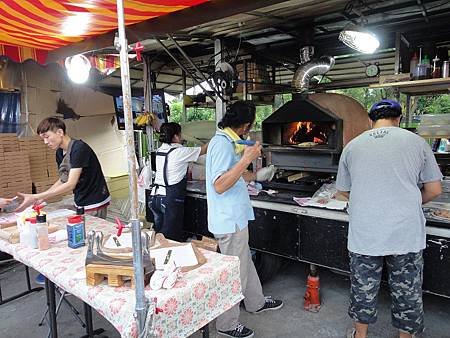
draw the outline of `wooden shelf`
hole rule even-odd
[[[369,88],[397,88],[402,93],[412,95],[424,95],[444,93],[450,93],[450,78],[440,78],[436,79],[430,79],[410,81],[395,82],[391,83],[377,84],[373,84],[369,85]]]

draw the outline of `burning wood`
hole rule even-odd
[[[289,129],[287,136],[291,135],[288,139],[288,143],[293,144],[298,144],[306,142],[312,142],[316,144],[325,144],[329,141],[326,133],[321,125],[308,121],[302,121],[298,122],[291,123]]]

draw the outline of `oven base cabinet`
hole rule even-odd
[[[328,268],[345,272],[349,272],[349,260],[347,248],[347,241],[348,223],[344,221],[314,217],[290,213],[282,211],[259,208],[254,208],[256,219],[249,225],[250,241],[251,248],[257,252],[309,263]],[[424,252],[425,267],[424,272],[424,290],[445,297],[450,297],[450,242],[450,238],[436,235],[427,235],[427,247]],[[202,197],[187,196],[185,208],[185,232],[191,235],[204,235],[212,237],[207,228],[207,210],[206,199]],[[271,273],[275,273],[280,265],[274,258],[263,257],[256,260],[259,273],[263,272],[263,276],[260,276],[263,281],[269,279]],[[264,267],[265,261],[268,266]]]

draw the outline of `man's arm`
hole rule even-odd
[[[11,204],[12,199],[10,199],[0,198],[0,209],[6,207],[10,202]]]
[[[18,195],[22,197],[23,201],[16,211],[23,211],[24,209],[40,200],[44,200],[64,194],[73,191],[77,184],[79,180],[82,170],[82,168],[73,168],[69,170],[68,182],[63,183],[59,180],[50,188],[42,193],[34,194],[26,194],[18,193]]]
[[[49,191],[61,185],[62,184],[63,184],[59,178],[48,190]]]
[[[241,177],[247,169],[250,164],[254,159],[258,158],[261,154],[261,147],[258,141],[254,146],[246,146],[244,152],[244,153],[238,163],[218,178],[216,180],[214,183],[214,187],[217,193],[221,194],[225,192],[231,188]]]
[[[441,182],[440,181],[436,181],[434,182],[430,182],[424,183],[422,189],[421,188],[422,200],[422,204],[424,204],[434,199],[439,196],[442,192]]]
[[[52,187],[45,191],[36,195],[39,199],[43,199],[43,200],[67,193],[73,191],[77,184],[79,180],[82,170],[82,168],[73,168],[69,170],[68,182],[62,183],[59,179]]]

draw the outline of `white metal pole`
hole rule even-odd
[[[121,78],[123,98],[123,105],[125,122],[127,157],[128,161],[130,195],[131,205],[132,238],[133,252],[133,259],[135,282],[135,295],[136,301],[135,308],[135,312],[139,333],[140,335],[145,329],[145,320],[147,315],[148,303],[145,298],[142,253],[141,230],[138,214],[137,176],[135,154],[134,140],[133,121],[131,105],[131,91],[128,56],[128,45],[125,32],[124,9],[123,0],[117,0],[118,31],[119,35],[120,58],[121,70]]]
[[[182,104],[182,122],[185,123],[187,122],[187,108],[185,102],[185,97],[187,94],[186,92],[187,88],[186,77],[186,73],[183,69],[182,71],[182,89],[183,93]]]
[[[226,106],[222,99],[221,98],[217,96],[216,99],[216,109],[215,111],[216,127],[218,122],[220,122],[224,115],[226,110]],[[218,64],[223,61],[223,45],[221,40],[217,38],[214,42],[215,64],[217,69]]]

